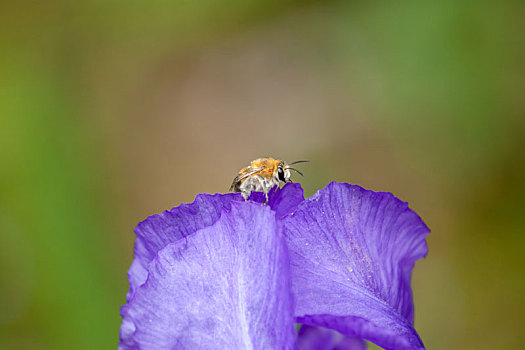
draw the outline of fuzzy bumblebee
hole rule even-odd
[[[299,163],[306,162],[308,161],[298,161],[290,163],[280,160],[268,157],[269,158],[259,158],[252,161],[250,165],[240,170],[238,174],[234,179],[229,190],[235,192],[240,192],[245,200],[250,196],[251,192],[264,192],[268,200],[268,193],[274,186],[278,186],[285,183],[290,182],[291,173],[290,170],[292,170],[303,176],[301,172],[290,166]]]

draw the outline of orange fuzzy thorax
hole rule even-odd
[[[251,162],[249,167],[244,168],[240,171],[239,175],[248,172],[252,169],[257,168],[264,168],[256,173],[256,174],[261,176],[265,178],[271,178],[278,167],[282,162],[273,158],[259,158]],[[241,182],[245,181],[243,179]]]

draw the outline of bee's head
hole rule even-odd
[[[309,162],[307,161],[296,161],[292,163],[289,164],[283,161],[281,161],[278,166],[277,169],[277,176],[279,180],[285,183],[289,182],[290,180],[291,174],[290,170],[292,170],[296,172],[302,176],[304,176],[300,171],[290,166],[298,163]]]
[[[286,183],[290,178],[291,175],[289,170],[290,169],[286,168],[286,163],[282,162],[278,165],[277,170],[277,176],[279,180]]]

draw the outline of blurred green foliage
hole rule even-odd
[[[303,184],[308,195],[332,180],[352,182],[374,189],[391,191],[410,203],[431,228],[429,257],[415,266],[416,328],[429,349],[519,348],[525,341],[522,329],[525,254],[523,228],[525,105],[525,26],[521,1],[403,1],[395,2],[233,1],[180,1],[143,2],[94,1],[4,2],[0,6],[0,332],[0,349],[115,349],[120,325],[119,306],[124,303],[127,286],[126,271],[132,259],[133,225],[148,215],[192,199],[197,192],[223,192],[236,171],[252,158],[271,154],[291,160],[310,158]]]

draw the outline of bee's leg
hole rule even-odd
[[[245,201],[248,200],[249,197],[255,186],[254,185],[250,178],[248,178],[238,186],[239,192],[241,192],[241,194]]]
[[[248,190],[246,191],[245,196],[245,200],[248,200],[252,192],[256,192],[258,191],[257,184],[254,182],[255,178],[249,178],[251,179],[247,179],[247,181],[250,181],[250,185]]]
[[[264,190],[264,180],[265,180],[263,176],[261,175],[256,175],[257,180],[258,180],[262,190],[263,188]]]
[[[265,197],[266,199],[264,203],[262,204],[267,204],[268,202],[268,191],[266,187],[265,186],[265,179],[261,175],[257,175],[257,177],[256,177],[259,182],[260,187],[261,188],[259,189],[265,193]]]

